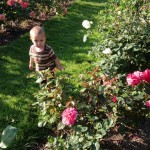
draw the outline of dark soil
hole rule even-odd
[[[101,148],[105,150],[150,150],[150,127],[150,119],[146,119],[143,123],[141,123],[137,129],[134,129],[129,127],[125,127],[124,130],[124,131],[119,130],[120,126],[115,126],[106,137],[102,140],[101,144]]]
[[[26,26],[24,27],[19,26],[21,27],[15,27],[17,26],[7,29],[1,29],[0,32],[0,46],[6,45],[7,44],[18,38],[22,35],[28,32],[29,32],[29,31],[33,26],[38,25],[40,25],[44,22],[39,20],[33,20],[35,21],[31,20],[27,20],[26,22]]]

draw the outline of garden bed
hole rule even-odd
[[[115,126],[109,133],[101,142],[101,147],[102,149],[115,150],[149,150],[150,148],[149,144],[150,142],[150,120],[146,120],[139,128],[140,129],[136,130],[128,128],[126,130],[124,133],[121,133],[121,131],[119,131],[119,126]],[[0,45],[4,45],[8,44],[14,40],[18,38],[22,35],[26,33],[30,30],[32,26],[36,25],[40,25],[44,22],[38,21],[33,21],[29,20],[27,26],[24,28],[17,28],[9,30],[5,30],[1,31],[0,41]],[[47,144],[42,139],[41,141],[43,142],[39,142],[32,146],[32,150],[48,150]],[[31,147],[30,148],[31,150]]]
[[[0,37],[0,46],[8,44],[14,40],[18,38],[22,35],[28,32],[29,32],[29,31],[33,26],[37,25],[41,25],[43,23],[39,20],[40,21],[31,20],[27,20],[26,22],[26,26],[22,27],[21,26],[17,28],[18,27],[14,27],[13,29],[13,27],[10,29],[2,29],[0,32],[1,36]]]
[[[125,127],[124,131],[123,132],[120,128],[120,125],[117,125],[113,128],[111,130],[104,138],[101,142],[101,147],[102,149],[115,150],[141,150],[141,149],[145,150],[149,150],[150,148],[149,144],[150,142],[150,120],[148,119],[139,125],[139,126],[137,130],[133,128],[129,127]],[[29,20],[26,22],[26,26],[21,28],[14,28],[7,30],[2,30],[1,33],[0,39],[0,43],[1,47],[2,45],[4,46],[9,43],[18,38],[22,35],[26,33],[35,25],[40,25],[44,22],[43,21],[33,20]],[[38,140],[36,144],[32,146],[32,150],[46,150],[50,149],[48,148],[45,140],[41,139],[42,140]],[[31,150],[31,146],[30,149]]]

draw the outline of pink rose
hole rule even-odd
[[[33,18],[35,18],[35,14],[36,15],[34,11],[31,11],[30,13],[30,17]]]
[[[149,100],[147,101],[146,101],[145,105],[150,108],[150,100]]]
[[[117,102],[117,98],[115,97],[113,97],[112,100],[115,104]]]
[[[21,2],[20,4],[22,8],[27,8],[29,5],[29,3],[27,2]]]
[[[141,84],[142,79],[141,81],[141,72],[137,71],[136,71],[133,73],[128,74],[126,79],[128,84],[129,85],[133,85],[131,86],[138,85],[140,82]]]
[[[16,3],[15,2],[14,0],[8,0],[7,3],[7,5],[12,6]]]
[[[0,14],[0,20],[5,20],[6,18],[5,19],[5,14]]]
[[[75,108],[69,107],[68,108],[64,110],[61,116],[62,116],[62,123],[66,125],[73,125],[74,124],[78,113]]]
[[[145,70],[144,72],[142,72],[141,76],[142,80],[146,81],[146,82],[150,83],[150,69]]]

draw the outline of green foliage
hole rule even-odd
[[[37,111],[32,105],[35,101],[33,94],[37,92],[39,88],[38,84],[35,84],[35,79],[26,79],[27,74],[30,72],[28,67],[29,61],[29,47],[31,43],[27,32],[26,34],[6,45],[0,47],[0,55],[1,61],[0,66],[1,70],[0,77],[0,125],[1,132],[8,124],[13,124],[13,126],[17,126],[19,130],[15,140],[10,147],[11,150],[15,150],[32,149],[36,147],[40,142],[45,141],[45,137],[51,133],[51,128],[38,128],[37,123],[38,120]],[[95,18],[100,7],[101,3],[97,3],[93,2],[89,4],[84,1],[79,1],[69,7],[68,8],[68,13],[64,18],[60,15],[54,17],[48,21],[43,24],[47,35],[47,43],[52,46],[55,52],[60,59],[65,69],[63,72],[59,72],[59,74],[66,74],[72,77],[69,80],[70,84],[67,87],[67,91],[72,92],[76,94],[75,87],[80,84],[78,81],[78,75],[91,67],[92,58],[87,55],[87,53],[90,48],[89,46],[83,46],[82,37],[83,33],[81,23],[83,18]],[[67,81],[68,79],[64,80]]]
[[[118,103],[117,110],[117,114],[120,122],[124,123],[129,126],[135,127],[135,128],[139,127],[137,125],[140,123],[139,120],[143,120],[148,117],[149,117],[149,108],[145,105],[147,100],[149,100],[149,92],[145,90],[145,88],[150,87],[150,85],[145,83],[141,83],[141,84],[135,87],[126,86],[124,83],[123,85],[121,79],[120,82],[117,83],[117,99]]]
[[[72,95],[72,90],[68,91],[69,82],[66,81],[70,78],[64,76],[60,76],[56,74],[56,78],[51,78],[47,83],[43,84],[42,88],[39,92],[34,95],[37,99],[36,105],[39,112],[39,127],[45,126],[49,126],[54,132],[54,134],[49,136],[48,146],[52,149],[87,149],[100,149],[100,141],[105,137],[112,127],[121,122],[123,125],[128,126],[137,127],[138,121],[147,117],[149,113],[149,108],[145,104],[149,98],[150,86],[147,82],[142,82],[137,86],[134,87],[126,86],[122,79],[124,76],[118,76],[111,78],[106,74],[103,74],[101,70],[97,67],[93,70],[80,75],[81,85],[76,89],[77,95]],[[66,126],[61,122],[61,117],[62,111],[67,107],[74,107],[77,109],[78,113],[77,119],[74,125]],[[40,82],[47,79],[49,70],[44,71],[39,72],[43,78],[41,78]]]
[[[115,0],[111,0],[106,9],[99,12],[98,24],[96,28],[97,34],[96,32],[97,39],[95,39],[94,45],[90,53],[94,53],[98,57],[104,58],[98,63],[106,72],[110,72],[114,74],[131,72],[135,70],[142,70],[148,68],[150,65],[149,61],[150,49],[150,42],[149,38],[150,28],[150,2],[147,0],[132,0],[126,1],[128,0],[119,1]],[[101,53],[107,48],[111,48],[112,54],[108,55]]]
[[[104,94],[109,90],[102,82],[106,82],[103,78],[105,76],[100,72],[98,68],[93,70],[93,71],[81,76],[81,80],[82,86],[78,89],[75,90],[78,91],[77,95],[72,96],[72,90],[68,91],[68,87],[70,87],[68,80],[69,78],[65,76],[58,76],[56,73],[56,79],[52,78],[46,83],[42,87],[39,92],[35,94],[37,101],[35,104],[39,111],[39,124],[38,122],[39,127],[46,126],[50,126],[55,133],[54,138],[50,137],[49,142],[49,146],[54,149],[64,148],[71,149],[90,148],[99,149],[100,145],[99,141],[105,136],[112,126],[113,127],[115,124],[117,119],[116,112],[117,114],[116,105],[111,99],[111,94]],[[75,125],[69,127],[61,123],[61,117],[62,111],[67,107],[76,107],[78,112],[77,119]],[[41,82],[46,79],[47,79],[49,70],[44,71],[39,72],[43,78],[39,81]],[[113,83],[112,79],[110,82]],[[108,78],[107,83],[109,80]]]
[[[93,26],[86,31],[86,35],[92,36],[94,41],[93,43],[94,45],[89,53],[92,54],[98,58],[101,58],[101,60],[95,63],[108,75],[112,77],[119,76],[114,89],[111,84],[110,90],[116,95],[118,105],[117,106],[117,114],[122,122],[126,120],[134,126],[139,118],[144,118],[149,116],[149,109],[145,106],[145,102],[149,99],[149,84],[143,83],[135,87],[130,87],[125,84],[125,75],[136,70],[142,70],[146,69],[150,67],[149,59],[150,51],[150,42],[149,38],[150,24],[150,2],[147,0],[125,0],[121,1],[115,0],[110,0],[105,10],[102,10],[99,12],[98,23],[95,23],[95,28]],[[133,117],[137,115],[137,118]]]

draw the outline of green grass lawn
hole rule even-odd
[[[12,125],[18,128],[19,130],[15,141],[12,145],[10,149],[13,150],[20,150],[29,149],[24,147],[33,144],[34,139],[39,139],[44,136],[46,136],[45,129],[39,128],[37,126],[37,120],[36,111],[31,104],[36,101],[33,95],[39,88],[34,79],[27,79],[26,76],[30,72],[28,68],[29,62],[29,48],[31,44],[28,33],[27,33],[16,40],[5,46],[0,46],[0,66],[1,70],[0,77],[0,133],[8,125]],[[61,74],[65,74],[70,75],[72,84],[77,85],[78,83],[78,78],[79,74],[83,73],[91,67],[91,62],[95,59],[88,55],[88,51],[91,49],[92,42],[88,41],[85,43],[82,41],[85,30],[82,26],[82,21],[86,19],[91,21],[96,22],[97,16],[99,10],[103,9],[106,1],[94,0],[76,0],[68,9],[68,14],[64,17],[60,15],[54,17],[50,20],[44,23],[44,27],[46,31],[47,37],[47,42],[54,50],[60,59],[65,69]]]

